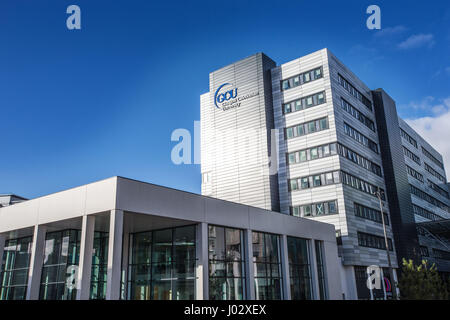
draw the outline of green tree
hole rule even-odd
[[[401,299],[410,300],[444,300],[448,299],[448,293],[445,282],[441,278],[438,273],[434,264],[428,269],[427,261],[423,260],[420,265],[415,266],[412,260],[403,259],[402,273],[398,285],[400,292]]]

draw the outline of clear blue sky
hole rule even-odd
[[[408,119],[437,115],[428,106],[439,106],[450,94],[450,6],[448,1],[297,1],[143,1],[59,0],[47,1],[1,0],[0,5],[0,131],[2,146],[0,156],[0,193],[15,193],[31,198],[112,176],[119,175],[200,193],[200,165],[176,166],[170,161],[170,152],[175,143],[170,141],[171,132],[177,128],[193,129],[193,120],[199,120],[199,95],[208,91],[208,76],[211,71],[257,52],[264,52],[279,64],[322,48],[327,47],[371,88],[383,87],[397,102],[400,114]],[[370,3],[381,6],[382,31],[367,30],[365,10]],[[66,7],[71,4],[80,5],[82,30],[70,31],[66,28]]]

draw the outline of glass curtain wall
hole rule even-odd
[[[2,266],[1,266],[0,300],[24,300],[26,296],[27,285],[32,243],[32,237],[23,237],[25,238],[7,240],[5,243]]]
[[[90,299],[100,300],[104,300],[106,297],[107,269],[108,255],[109,232],[94,232],[93,252],[92,263],[90,295]]]
[[[242,230],[209,225],[208,229],[209,233],[209,299],[212,300],[240,300],[244,299],[244,289],[245,283],[244,262],[243,239],[243,234]]]
[[[42,272],[40,292],[40,299],[45,300],[76,300],[76,275],[78,270],[80,246],[80,238],[81,234],[80,230],[63,230],[65,231],[51,232],[46,234],[44,257]]]
[[[282,300],[282,279],[281,272],[280,251],[279,236],[273,234],[257,232],[252,232],[253,258],[253,267],[255,280],[255,299],[260,300]]]
[[[325,268],[324,257],[323,241],[314,240],[315,246],[316,261],[317,269],[317,273],[319,285],[319,294],[320,300],[324,300],[328,299],[327,287],[326,278]]]
[[[195,286],[196,248],[195,244],[196,236],[196,225],[151,231],[132,234],[130,244],[130,262],[129,267],[128,290],[127,298],[131,300],[186,300],[195,298]]]
[[[294,237],[287,237],[289,267],[291,286],[291,300],[312,300],[312,288],[310,264],[308,246],[308,240]]]

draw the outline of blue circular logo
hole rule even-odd
[[[218,103],[222,103],[229,100],[237,97],[237,88],[231,89],[227,91],[221,91],[224,87],[228,86],[232,86],[231,85],[230,83],[225,83],[221,85],[220,85],[216,91],[215,94],[214,99],[214,103],[217,108],[220,109]]]

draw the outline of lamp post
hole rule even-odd
[[[378,197],[381,215],[384,234],[386,252],[387,254],[388,265],[389,273],[391,281],[391,288],[394,301],[395,300],[397,300],[397,293],[396,286],[394,278],[389,249],[388,239],[387,237],[386,226],[384,216],[382,198],[382,192],[379,187],[378,189],[377,187],[376,196]]]

